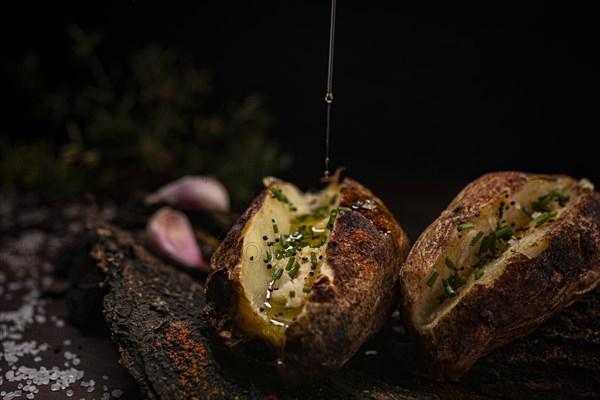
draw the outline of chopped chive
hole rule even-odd
[[[287,264],[285,268],[287,272],[288,271],[292,268],[292,267],[295,261],[295,259],[294,257],[290,257]]]
[[[279,233],[278,225],[277,224],[273,224],[273,229],[274,233]]]
[[[427,282],[427,285],[431,288],[437,279],[439,275],[440,274],[436,271],[434,271],[432,275],[430,277]]]
[[[532,218],[532,212],[529,208],[525,207],[523,207],[522,210],[529,218]]]
[[[466,229],[471,229],[475,226],[471,223],[466,223],[458,226],[457,229],[459,231],[468,230]]]
[[[341,206],[337,208],[339,209],[337,210],[344,211],[352,211],[352,209],[348,207]]]
[[[454,269],[455,267],[455,266],[451,259],[447,256],[445,260],[445,265],[450,269]]]
[[[289,297],[291,298],[295,298],[296,294],[295,291],[290,291],[289,293]]]
[[[330,202],[330,205],[336,204],[335,203],[337,200],[338,196],[336,193],[332,198]]]
[[[354,201],[352,207],[357,208],[358,208],[364,204],[364,202],[362,200],[358,199]]]
[[[558,213],[557,211],[553,210],[554,211],[545,212],[535,218],[536,226],[536,227],[541,225],[547,222],[553,217],[557,215]]]
[[[470,244],[472,246],[473,246],[484,236],[484,232],[480,231],[478,233],[473,239]]]
[[[276,199],[285,203],[289,203],[288,197],[284,195],[278,188],[274,187],[270,187],[269,189],[270,191]]]
[[[475,279],[475,280],[479,280],[484,274],[484,271],[482,270],[476,270],[474,275]]]
[[[455,291],[448,282],[447,280],[443,279],[442,278],[442,283],[444,287],[445,292],[448,297],[453,297],[457,295],[457,294]]]
[[[337,215],[337,209],[335,209],[331,211],[331,214],[327,224],[328,229],[332,229],[333,225],[333,221],[334,222]]]
[[[481,257],[477,263],[474,268],[479,268],[483,267],[484,264],[485,266],[486,261],[487,261],[485,257]]]
[[[275,280],[279,280],[281,277],[283,273],[283,268],[279,267],[280,268],[277,268],[273,274],[273,279]]]
[[[566,201],[570,200],[570,195],[569,195],[561,190],[559,189],[555,189],[555,194],[559,201]]]
[[[288,274],[292,280],[295,276],[296,276],[300,268],[300,264],[298,263],[296,263],[291,271],[288,272]]]
[[[311,266],[315,267],[317,264],[318,263],[317,258],[315,252],[312,251],[310,252]]]
[[[311,290],[311,288],[309,287],[303,287],[303,292],[305,293],[309,293]]]
[[[506,226],[501,228],[494,232],[494,237],[497,238],[501,238],[505,239],[510,238],[514,234],[511,227],[510,226]]]
[[[490,247],[490,246],[494,239],[494,236],[492,235],[487,235],[483,240],[480,246],[479,253],[480,254],[487,252]]]
[[[283,251],[279,249],[278,248],[275,252],[275,258],[279,260],[283,258]]]
[[[271,250],[267,250],[266,254],[266,258],[267,262],[271,261],[273,256],[273,254]]]
[[[312,214],[313,213],[317,213],[321,211],[327,211],[329,209],[329,205],[321,205],[323,206],[316,207],[311,209]]]
[[[491,240],[490,243],[490,251],[493,253],[495,253],[497,247],[496,244],[495,236],[494,235],[490,235]]]

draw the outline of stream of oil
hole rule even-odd
[[[333,80],[334,40],[335,34],[336,6],[336,0],[332,0],[331,9],[330,31],[329,36],[329,51],[328,64],[327,87],[325,96],[326,108],[326,115],[325,160],[325,166],[324,177],[328,179],[329,173],[329,148],[331,124],[331,107],[333,100],[333,88],[332,90]]]

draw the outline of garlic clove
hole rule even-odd
[[[178,179],[163,186],[154,193],[145,198],[145,205],[165,204],[185,210],[190,211],[228,212],[230,207],[230,201],[228,192],[221,182],[214,178],[207,176],[197,176],[189,175]]]
[[[163,207],[156,212],[147,223],[146,228],[146,239],[148,247],[166,261],[190,269],[198,269],[207,272],[209,268],[208,264],[203,259],[201,250],[196,239],[191,224],[185,214],[179,211],[167,207]]]

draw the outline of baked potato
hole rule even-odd
[[[430,375],[439,380],[455,380],[465,373],[481,356],[528,333],[583,294],[595,288],[600,281],[600,196],[587,179],[578,180],[562,175],[540,175],[518,172],[498,172],[482,176],[465,187],[442,213],[420,236],[411,250],[401,271],[401,310],[409,332],[421,350]]]
[[[206,315],[216,341],[239,359],[268,366],[284,383],[297,385],[311,382],[342,366],[368,338],[377,333],[398,304],[399,270],[409,250],[409,241],[405,233],[382,202],[367,189],[355,181],[347,178],[341,182],[330,182],[321,192],[303,193],[293,184],[274,178],[265,178],[265,188],[237,221],[211,259],[211,265],[206,284]]]

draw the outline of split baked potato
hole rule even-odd
[[[434,222],[420,236],[411,250],[401,271],[402,314],[410,333],[420,348],[431,376],[439,380],[451,380],[459,378],[483,355],[528,333],[583,294],[595,288],[600,281],[600,197],[588,180],[578,180],[562,175],[540,175],[517,172],[501,172],[484,175],[466,186]]]
[[[284,383],[303,384],[313,381],[342,366],[366,340],[378,332],[397,305],[400,267],[409,250],[408,238],[385,205],[365,187],[351,179],[331,183],[318,193],[303,193],[293,184],[273,178],[265,178],[265,188],[237,221],[211,259],[211,267],[206,284],[206,316],[217,341],[232,354],[248,362],[270,366]]]

